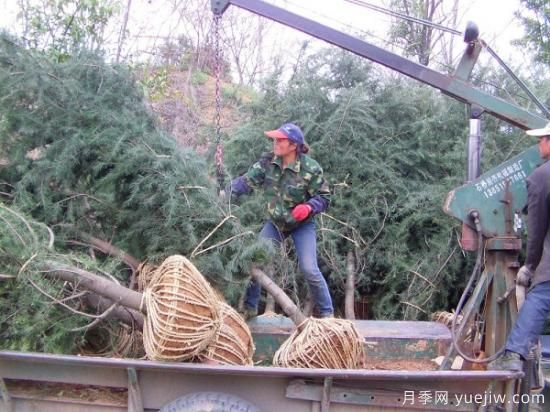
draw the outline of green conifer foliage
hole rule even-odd
[[[45,299],[44,292],[63,300],[63,287],[54,287],[54,282],[46,280],[38,276],[29,277],[29,270],[35,267],[36,263],[54,255],[53,246],[53,233],[44,225],[30,219],[22,213],[0,202],[0,221],[3,228],[0,232],[0,314],[0,347],[4,349],[31,351],[45,351],[59,353],[70,351],[76,343],[76,336],[68,332],[69,329],[82,325],[85,320],[53,304],[51,299]]]
[[[237,263],[235,251],[240,251],[251,236],[242,234],[244,230],[231,218],[214,230],[227,215],[226,205],[218,200],[215,183],[208,175],[206,162],[190,148],[182,148],[170,137],[159,130],[130,71],[126,67],[106,65],[98,56],[81,54],[58,64],[40,53],[28,51],[6,35],[0,38],[0,114],[2,121],[0,141],[4,158],[9,159],[9,165],[0,169],[0,181],[13,188],[11,194],[14,204],[54,229],[58,240],[73,238],[76,230],[110,242],[140,260],[177,253],[189,256],[195,251],[196,261],[205,275],[215,282],[228,280],[239,273],[247,261]],[[238,293],[241,287],[238,283],[228,289],[222,282],[221,287],[230,297]],[[207,253],[199,252],[235,236],[235,240],[214,248]],[[208,240],[195,250],[201,241],[210,234]]]
[[[333,195],[331,206],[326,215],[318,217],[319,231],[319,256],[339,312],[342,314],[347,252],[352,251],[356,262],[356,294],[369,297],[371,316],[380,319],[426,319],[431,312],[441,308],[448,308],[456,298],[451,285],[460,285],[468,274],[471,264],[459,251],[457,241],[460,224],[442,213],[441,207],[447,192],[462,183],[464,175],[467,117],[463,106],[417,83],[373,70],[365,61],[338,50],[328,49],[314,55],[300,65],[286,88],[266,89],[264,101],[251,107],[252,120],[229,140],[226,153],[229,166],[234,174],[241,174],[269,145],[262,132],[290,120],[302,126],[314,158],[320,162],[331,185]],[[276,79],[266,85],[280,83]],[[304,284],[298,274],[298,282]]]
[[[523,23],[525,35],[522,38],[515,41],[516,45],[526,46],[534,52],[535,60],[544,64],[550,65],[550,2],[547,0],[521,0],[520,4],[523,7],[515,13],[517,18]]]

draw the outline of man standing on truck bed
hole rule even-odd
[[[516,283],[521,286],[531,287],[519,312],[517,320],[507,340],[503,356],[488,365],[489,369],[498,369],[518,371],[522,370],[522,363],[527,357],[531,348],[535,344],[544,327],[545,320],[550,313],[550,162],[546,161],[536,169],[527,179],[528,204],[527,247],[525,264],[517,272]],[[539,137],[539,150],[542,158],[546,160],[550,159],[550,122],[543,129],[527,130],[527,134]]]
[[[279,244],[289,235],[293,239],[300,269],[304,275],[319,311],[320,317],[332,317],[333,313],[332,301],[327,284],[319,269],[317,260],[315,215],[326,210],[330,201],[330,193],[320,165],[313,159],[305,154],[309,152],[309,146],[305,143],[303,133],[299,127],[291,123],[286,123],[276,130],[266,131],[265,135],[273,140],[273,151],[263,154],[260,160],[251,166],[247,173],[231,181],[231,193],[237,196],[250,193],[254,188],[262,188],[264,192],[269,220],[265,223],[259,236]],[[249,318],[256,315],[262,287],[252,279],[247,289],[245,300],[245,317]]]

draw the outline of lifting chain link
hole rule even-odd
[[[224,179],[225,181],[224,172],[224,153],[221,138],[221,90],[220,86],[221,76],[221,59],[220,36],[221,14],[214,14],[214,25],[215,59],[215,102],[216,106],[215,111],[216,147],[215,157],[216,167],[216,174],[220,193],[224,192]]]

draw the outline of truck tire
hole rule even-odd
[[[217,392],[196,392],[178,398],[162,407],[159,412],[261,412],[259,409],[250,403],[238,397],[229,394]]]

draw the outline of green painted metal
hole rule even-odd
[[[449,348],[451,339],[449,329],[440,323],[434,322],[406,321],[370,321],[358,320],[354,322],[359,333],[364,337],[366,353],[369,357],[379,359],[431,359],[443,354]],[[254,356],[255,363],[266,364],[270,363],[274,353],[296,328],[289,318],[281,316],[260,316],[250,320],[249,324],[256,348]]]
[[[228,7],[230,3],[230,1],[228,0],[211,0],[211,8],[212,12],[216,15],[220,15],[224,13],[224,12]]]
[[[543,162],[537,146],[533,146],[520,154],[485,173],[477,179],[454,190],[449,193],[443,207],[446,213],[459,219],[468,225],[474,228],[472,220],[469,215],[472,210],[478,210],[480,217],[483,234],[488,237],[512,235],[507,227],[511,217],[506,216],[506,204],[509,203],[510,210],[519,216],[527,201],[527,195],[525,181],[528,175]],[[509,198],[506,199],[507,188],[509,192]]]
[[[290,318],[282,316],[259,316],[247,321],[252,334],[255,346],[254,357],[254,363],[262,365],[271,365],[274,353],[290,335],[295,328],[294,324]]]
[[[499,237],[495,238],[491,238],[486,241],[486,250],[493,251],[517,251],[521,250],[522,242],[520,238],[514,237]]]
[[[481,51],[484,49],[481,43],[477,41],[469,45],[466,51],[463,55],[455,71],[454,76],[455,78],[460,79],[466,81],[469,79],[477,61]]]

